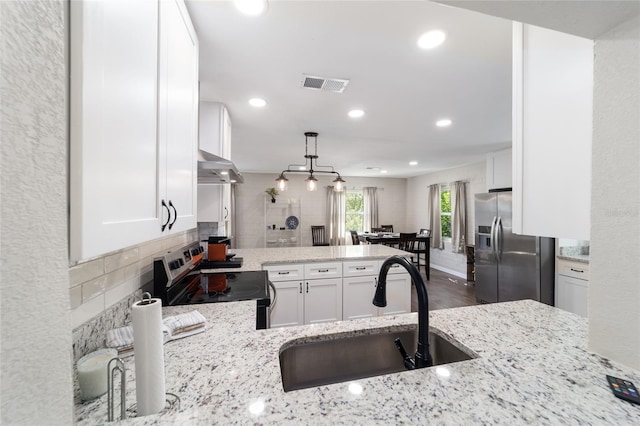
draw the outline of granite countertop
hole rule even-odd
[[[222,424],[487,424],[600,424],[612,422],[618,424],[640,424],[640,407],[614,397],[606,384],[605,373],[640,383],[640,371],[629,369],[586,350],[587,331],[586,320],[578,316],[531,300],[434,311],[430,313],[431,329],[450,340],[455,339],[478,358],[453,364],[357,380],[363,391],[359,394],[350,393],[347,382],[284,393],[281,382],[278,356],[281,347],[293,339],[312,340],[322,335],[366,333],[372,330],[416,327],[417,313],[266,330],[255,330],[255,301],[198,305],[197,309],[207,318],[207,330],[201,334],[169,342],[164,346],[167,391],[178,394],[182,400],[180,409],[161,414],[126,420],[126,424],[180,424],[199,425]],[[96,400],[76,405],[76,416],[79,424],[97,424],[106,422],[106,395]],[[126,359],[127,373],[127,406],[135,402],[134,362],[131,357]],[[165,316],[191,311],[191,306],[164,307]]]
[[[589,264],[589,255],[587,254],[562,254],[557,256],[559,260],[560,259]]]
[[[233,268],[215,269],[214,272],[241,271],[251,271],[262,270],[263,265],[289,263],[301,263],[358,260],[363,259],[381,259],[396,255],[410,255],[412,254],[388,246],[375,244],[360,244],[362,245],[340,246],[292,247],[243,249],[230,249],[229,251],[244,259],[241,268]]]

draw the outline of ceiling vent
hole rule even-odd
[[[345,79],[327,78],[307,75],[303,75],[302,87],[311,89],[327,91],[338,93],[342,93],[350,81]]]

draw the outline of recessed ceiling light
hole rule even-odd
[[[267,0],[233,0],[235,7],[241,12],[247,15],[256,16],[263,14],[267,8]]]
[[[412,161],[408,164],[411,166],[414,166],[418,164],[418,162],[416,161]]]
[[[446,127],[451,125],[452,123],[453,122],[449,119],[442,119],[436,122],[436,126],[441,127]]]
[[[364,111],[363,110],[355,109],[348,112],[348,116],[352,118],[359,118],[363,116],[364,115]]]
[[[251,106],[261,108],[259,107],[263,107],[266,105],[266,101],[260,98],[253,98],[248,101]]]
[[[306,170],[306,166],[299,166],[299,170],[303,170],[302,171]]]
[[[387,172],[387,170],[381,170],[382,175],[383,174],[386,174]]]
[[[221,171],[221,175],[228,175],[228,172],[226,171]]]
[[[424,49],[431,49],[438,46],[444,42],[446,36],[444,32],[439,30],[434,30],[427,32],[420,36],[417,42],[418,46]]]

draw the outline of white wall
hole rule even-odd
[[[640,244],[640,18],[635,18],[597,39],[595,45],[594,92],[594,128],[592,154],[592,187],[589,300],[589,349],[640,370]]]
[[[270,187],[275,187],[277,174],[243,173],[244,184],[238,185],[236,195],[236,218],[235,239],[237,248],[249,248],[264,247],[264,216],[265,190]],[[306,191],[305,181],[306,175],[301,174],[297,175],[291,174],[287,176],[289,180],[289,189],[280,193],[277,199],[300,198],[301,210],[300,220],[301,234],[301,246],[311,246],[310,225],[327,225],[325,187],[331,184],[332,177],[318,176],[319,186],[318,191],[312,192]],[[347,190],[369,186],[378,187],[379,214],[379,223],[394,224],[394,230],[400,231],[405,230],[406,180],[390,178],[365,178],[343,177],[347,183]]]
[[[429,228],[428,197],[428,186],[432,184],[439,184],[450,183],[460,180],[468,180],[467,191],[467,242],[474,242],[474,194],[486,192],[486,162],[477,163],[407,179],[407,205],[406,218],[407,228],[412,229]],[[431,267],[462,277],[466,277],[466,253],[453,253],[451,243],[446,242],[444,250],[431,249]]]
[[[66,69],[64,23],[64,2],[0,2],[1,78],[1,151],[0,176],[2,183],[0,195],[0,257],[2,261],[0,292],[1,329],[0,374],[0,423],[28,425],[73,424],[72,361],[67,244],[66,143]]]

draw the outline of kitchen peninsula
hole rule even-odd
[[[446,424],[518,424],[541,423],[601,424],[611,422],[618,424],[640,424],[640,407],[614,397],[607,386],[605,375],[609,374],[640,383],[640,372],[621,366],[586,350],[587,327],[585,318],[530,300],[434,311],[430,315],[432,330],[459,345],[477,359],[435,367],[358,380],[356,387],[341,383],[285,393],[280,375],[279,352],[287,342],[319,339],[322,335],[368,333],[372,330],[416,327],[416,313],[266,330],[254,330],[255,305],[249,301],[201,305],[197,308],[207,319],[207,329],[204,333],[165,344],[165,355],[167,391],[178,394],[181,399],[181,409],[142,418],[127,420],[126,424],[181,424],[198,425],[221,424],[423,424],[432,422]],[[93,424],[106,422],[107,403],[105,397],[75,406],[78,424]],[[135,376],[132,358],[127,358],[127,406],[135,402]],[[188,312],[194,308],[189,306],[164,307],[164,316]]]

